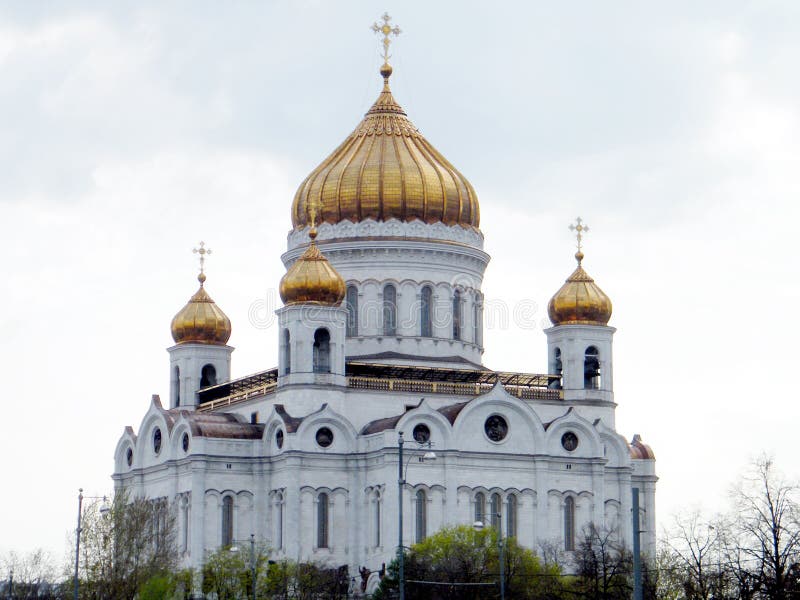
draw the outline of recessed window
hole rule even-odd
[[[182,447],[184,452],[188,452],[189,448],[190,439],[188,433],[184,433],[182,437]]]
[[[160,428],[156,428],[153,433],[153,448],[155,453],[159,455],[162,445],[162,434]]]
[[[284,433],[282,429],[278,429],[278,430],[275,435],[275,440],[277,448],[280,449],[283,447],[284,441]]]
[[[429,442],[431,434],[429,427],[422,423],[415,426],[413,430],[413,438],[417,443],[422,444]]]
[[[133,452],[131,448],[128,448],[126,452],[126,460],[128,467],[132,466],[133,460]]]
[[[383,288],[383,334],[386,336],[393,336],[397,334],[397,290],[393,285],[389,284]]]
[[[578,447],[579,441],[577,436],[573,431],[568,431],[562,435],[561,441],[562,447],[566,450],[570,452],[574,451]]]
[[[347,318],[346,333],[347,337],[354,337],[358,335],[358,289],[352,285],[347,287],[345,300],[347,312]]]
[[[499,415],[491,415],[485,422],[485,433],[490,440],[494,442],[499,442],[506,438],[508,431],[508,425],[506,419]]]
[[[206,364],[201,371],[201,380],[200,387],[203,388],[217,385],[217,377],[216,370],[214,366],[210,364]]]
[[[421,297],[420,332],[422,337],[432,337],[433,333],[433,329],[432,325],[433,321],[433,294],[431,286],[423,286],[421,293]]]
[[[316,431],[316,441],[318,445],[324,448],[328,447],[332,444],[333,440],[333,433],[328,427],[323,427]]]
[[[323,327],[315,331],[313,349],[313,371],[316,373],[330,373],[331,369],[331,363],[330,334],[328,330]]]

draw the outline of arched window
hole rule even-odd
[[[558,376],[560,378],[550,382],[549,387],[553,389],[562,389],[562,384],[561,379],[563,372],[562,354],[560,348],[556,347],[553,354],[553,374]]]
[[[177,366],[175,366],[174,371],[174,383],[173,394],[175,407],[180,406],[180,368]]]
[[[200,387],[202,388],[217,385],[216,370],[214,366],[210,364],[206,364],[206,365],[202,367],[201,374],[201,378]]]
[[[189,504],[188,497],[184,495],[181,499],[181,505],[180,503],[182,524],[181,531],[181,549],[183,552],[187,552],[189,548],[189,528],[190,524],[189,519],[190,514],[189,511]]]
[[[500,494],[494,493],[491,497],[491,524],[493,528],[499,529],[501,525],[501,513],[502,507]]]
[[[347,320],[346,333],[347,337],[354,337],[358,335],[358,289],[352,285],[347,287],[346,296]]]
[[[427,500],[425,490],[418,490],[415,499],[416,508],[415,537],[417,543],[423,541],[427,535]]]
[[[379,493],[376,492],[374,502],[374,524],[375,534],[374,538],[376,547],[381,547],[381,498]]]
[[[506,537],[516,537],[517,533],[517,499],[514,494],[510,494],[507,499],[506,514]]]
[[[315,331],[313,349],[313,371],[316,373],[329,373],[331,369],[330,352],[330,334],[326,328],[321,328]]]
[[[283,532],[284,510],[284,502],[283,495],[279,493],[276,497],[276,510],[275,537],[277,549],[283,549]]]
[[[433,292],[431,286],[423,286],[421,293],[420,333],[422,337],[433,337],[433,329],[432,325],[433,321]]]
[[[599,354],[598,350],[595,346],[590,346],[585,350],[584,367],[584,389],[600,389],[600,379],[601,375],[600,371]]]
[[[485,523],[486,519],[486,500],[485,496],[482,492],[478,492],[475,497],[475,513],[474,518],[475,522],[480,522]]]
[[[461,339],[462,313],[462,299],[460,290],[456,290],[453,296],[452,311],[453,339],[457,340]]]
[[[571,551],[575,549],[575,506],[574,497],[569,496],[565,499],[564,508],[564,538],[565,542],[564,547],[566,551]]]
[[[284,363],[283,374],[286,375],[291,373],[291,338],[290,333],[288,329],[284,329],[283,334],[284,358]]]
[[[328,548],[329,518],[329,499],[327,493],[322,493],[318,495],[317,510],[317,548]]]
[[[480,297],[478,292],[475,292],[473,296],[472,311],[472,341],[477,345],[481,345],[481,320],[482,316],[480,313]]]
[[[233,542],[233,520],[234,504],[232,496],[224,496],[222,504],[222,516],[221,528],[222,534],[221,541],[223,547],[231,546]]]
[[[393,285],[389,284],[383,288],[383,333],[387,336],[393,336],[397,334],[397,294],[396,289]]]

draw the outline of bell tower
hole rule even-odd
[[[199,247],[192,251],[199,255],[200,267],[198,278],[200,287],[181,310],[176,314],[171,323],[171,332],[175,345],[167,349],[170,356],[170,408],[182,407],[193,408],[197,403],[197,391],[202,388],[211,386],[230,380],[231,354],[235,348],[226,345],[232,331],[230,320],[216,304],[204,288],[206,277],[204,270],[205,257],[212,251],[205,247],[204,242],[200,242]]]

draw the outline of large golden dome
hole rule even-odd
[[[198,276],[200,287],[185,306],[178,312],[172,320],[171,327],[172,337],[176,343],[196,343],[225,345],[231,336],[232,329],[230,320],[211,298],[204,288],[205,274],[201,272]]]
[[[304,180],[297,191],[292,204],[292,222],[294,228],[304,228],[309,222],[309,202],[319,204],[319,221],[334,224],[344,220],[359,222],[366,219],[385,221],[392,219],[409,222],[417,219],[427,223],[441,223],[477,229],[480,221],[478,199],[471,185],[419,132],[393,97],[388,82],[392,67],[385,63],[381,69],[384,80],[383,90],[362,121],[344,142]]]
[[[548,306],[548,313],[553,325],[574,324],[607,325],[612,313],[612,304],[609,298],[586,272],[581,265],[584,256],[582,252],[578,251],[575,256],[578,262],[578,266],[558,291],[550,300]]]
[[[279,287],[279,292],[284,304],[312,303],[333,306],[340,305],[346,293],[346,286],[344,280],[320,251],[315,240],[317,232],[313,226],[310,232],[311,242],[306,250],[290,267],[281,280]]]

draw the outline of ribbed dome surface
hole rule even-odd
[[[171,326],[172,337],[176,343],[199,343],[225,345],[231,336],[232,329],[230,320],[225,314],[215,303],[204,289],[205,275],[201,273],[198,277],[201,286],[185,306],[176,314],[172,321]]]
[[[578,266],[554,296],[550,299],[548,306],[548,313],[553,325],[574,324],[607,325],[612,313],[612,305],[609,298],[580,265],[584,255],[579,251],[576,255]]]
[[[315,241],[316,230],[312,228],[311,243],[304,253],[291,266],[280,282],[279,291],[281,298],[285,304],[312,303],[334,306],[340,305],[345,296],[346,288],[344,280],[319,250]]]
[[[292,207],[292,223],[295,228],[302,228],[309,223],[309,203],[317,203],[319,222],[337,223],[344,220],[357,222],[367,219],[386,221],[392,218],[408,222],[418,219],[427,223],[441,222],[451,226],[456,224],[477,229],[480,221],[478,199],[471,185],[419,132],[393,97],[388,84],[391,67],[385,66],[382,70],[384,85],[381,94],[351,135],[303,181],[296,193]]]

